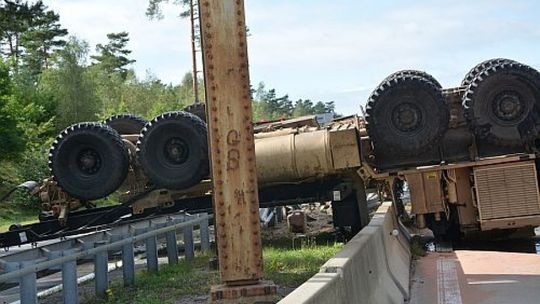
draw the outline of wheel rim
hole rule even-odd
[[[167,161],[174,165],[180,165],[186,162],[188,158],[189,154],[189,148],[187,144],[183,139],[176,137],[169,139],[166,143],[164,147],[164,155]]]
[[[409,102],[405,102],[407,103],[402,103],[393,109],[392,114],[392,123],[395,128],[400,131],[405,132],[411,132],[419,129],[422,123],[423,115],[422,117],[422,112],[418,106]]]
[[[77,159],[77,164],[80,171],[87,175],[93,175],[97,173],[101,167],[102,161],[100,156],[94,149],[88,148],[79,152]]]
[[[519,121],[523,119],[525,115],[526,109],[526,104],[520,94],[514,91],[504,91],[496,96],[493,100],[492,105],[493,114],[494,114],[496,118],[503,122],[508,123],[514,123]]]

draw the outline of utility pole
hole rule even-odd
[[[199,13],[201,29],[209,136],[212,171],[214,212],[219,263],[222,285],[213,286],[211,292],[211,302],[216,303],[252,303],[274,299],[277,291],[273,283],[263,281],[263,266],[259,214],[259,208],[254,139],[253,133],[245,17],[243,0],[199,0]]]
[[[193,91],[194,103],[200,103],[199,97],[198,90],[198,77],[197,58],[196,35],[196,18],[195,11],[197,7],[194,0],[190,0],[190,10],[191,32],[191,36],[192,58],[192,81],[193,85],[192,89]]]

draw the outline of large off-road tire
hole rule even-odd
[[[193,114],[185,112],[169,112],[161,115],[150,121],[142,131],[137,144],[138,158],[146,175],[155,186],[179,190],[188,188],[197,184],[209,174],[209,167],[207,133],[206,123]]]
[[[398,155],[412,155],[423,152],[431,147],[436,147],[447,129],[449,120],[449,111],[442,95],[441,90],[437,85],[423,77],[406,74],[396,76],[392,81],[383,81],[374,91],[367,102],[366,113],[367,130],[376,151]]]
[[[188,105],[181,111],[188,112],[195,115],[201,119],[201,120],[206,122],[206,107],[205,103],[199,102],[200,103],[195,103]]]
[[[478,64],[469,71],[466,75],[462,81],[461,86],[469,86],[473,79],[483,71],[493,66],[493,65],[497,65],[503,63],[517,63],[514,61],[509,59],[501,58],[493,58],[495,59],[490,59],[482,62]]]
[[[402,77],[405,75],[413,76],[417,76],[425,79],[431,82],[437,86],[437,87],[442,88],[441,84],[431,75],[423,71],[415,70],[402,70],[394,73],[385,78],[386,79],[382,82],[387,81],[395,81],[396,78]]]
[[[105,124],[97,123],[80,123],[68,127],[58,135],[50,150],[49,157],[49,166],[54,179],[63,190],[74,197],[84,201],[99,199],[105,197],[118,189],[126,177],[129,163],[128,152],[122,139],[118,132]]]
[[[114,115],[105,120],[104,123],[108,125],[122,135],[139,134],[142,129],[146,125],[147,121],[141,117],[133,114],[127,113],[122,114]]]
[[[536,127],[540,121],[539,109],[540,103],[540,73],[529,66],[514,62],[505,61],[484,70],[474,78],[463,98],[463,104],[465,116],[471,129],[477,137],[499,146],[518,146],[536,139],[538,135]]]

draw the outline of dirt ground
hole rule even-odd
[[[304,204],[300,206],[300,209],[306,213],[307,224],[306,222],[307,229],[306,233],[301,235],[310,236],[317,235],[323,233],[329,233],[334,231],[332,215],[332,209],[330,203],[316,203],[312,204]],[[284,219],[281,223],[262,229],[262,236],[263,240],[270,240],[279,239],[294,238],[300,235],[289,232],[289,231],[285,215]]]

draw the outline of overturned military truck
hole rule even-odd
[[[272,195],[291,202],[302,194],[279,189],[305,186],[303,192],[327,193],[334,206],[334,218],[338,225],[361,227],[367,211],[358,201],[365,201],[365,185],[386,185],[401,211],[400,204],[404,183],[408,186],[415,223],[420,228],[429,227],[438,236],[457,236],[472,232],[498,229],[513,229],[540,225],[540,198],[538,184],[538,169],[540,113],[540,73],[528,66],[509,59],[492,59],[479,64],[468,73],[459,87],[444,90],[435,78],[424,72],[409,70],[399,71],[387,77],[372,93],[365,108],[365,115],[340,118],[321,126],[314,117],[255,125],[256,152],[259,183],[272,201]],[[209,193],[209,164],[204,105],[196,103],[183,111],[166,113],[148,122],[132,115],[117,115],[102,123],[80,123],[66,129],[57,137],[50,151],[50,166],[53,177],[41,193],[45,209],[61,214],[58,210],[73,209],[122,189],[124,199],[129,199],[141,193],[158,192],[148,200],[132,203],[133,213],[139,212],[149,205],[175,200],[174,195],[195,197]]]

